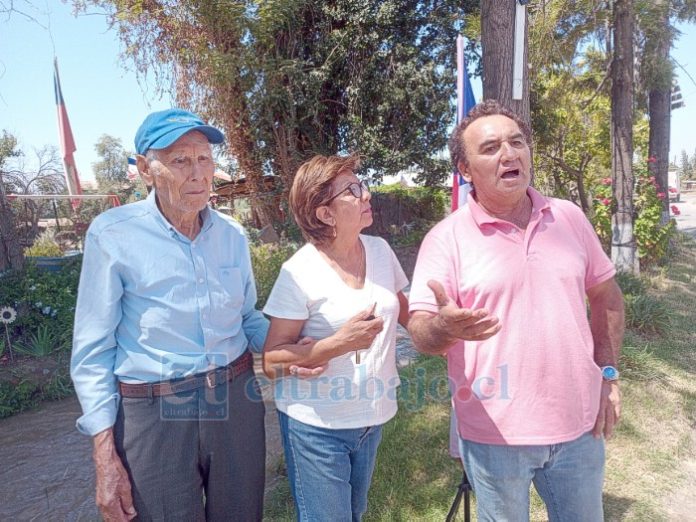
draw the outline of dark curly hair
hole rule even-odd
[[[469,165],[463,140],[463,134],[467,127],[476,120],[482,117],[496,115],[502,115],[511,119],[516,122],[528,145],[531,149],[532,143],[532,136],[530,127],[513,111],[499,103],[497,100],[490,99],[482,102],[474,106],[466,117],[456,126],[449,139],[448,146],[452,163],[456,170],[462,161],[465,165]]]

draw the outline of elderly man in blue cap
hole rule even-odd
[[[267,332],[267,321],[255,307],[257,298],[247,239],[241,225],[207,206],[215,166],[211,144],[223,143],[223,134],[188,111],[172,109],[149,114],[136,133],[137,166],[145,182],[153,188],[146,200],[112,209],[95,218],[87,233],[75,319],[71,373],[84,414],[77,421],[78,430],[93,437],[97,503],[105,520],[227,520],[261,520],[264,482],[264,408],[254,376],[250,350],[261,351]]]

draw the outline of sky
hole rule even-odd
[[[57,56],[63,95],[77,148],[75,156],[81,179],[93,178],[91,165],[99,159],[93,147],[103,133],[120,139],[126,150],[133,150],[133,137],[138,126],[149,112],[169,107],[171,102],[168,96],[162,99],[156,96],[154,86],[138,83],[134,72],[128,71],[119,56],[121,49],[116,30],[109,30],[104,15],[72,15],[70,6],[58,0],[34,0],[33,4],[37,9],[24,2],[14,2],[16,6],[32,16],[35,22],[19,14],[0,15],[0,130],[6,130],[18,138],[20,146],[28,156],[45,145],[59,146],[55,99],[53,87],[53,57]],[[670,158],[678,156],[683,149],[692,155],[696,150],[696,133],[692,130],[696,115],[696,26],[681,25],[682,34],[671,55],[680,66],[675,71],[687,106],[672,112],[671,147]],[[473,79],[475,96],[480,99],[480,79]]]

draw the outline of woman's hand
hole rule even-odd
[[[333,342],[340,346],[342,353],[369,348],[372,344],[375,338],[382,330],[384,325],[384,320],[380,317],[375,317],[374,313],[376,302],[366,309],[360,312],[348,320],[332,337]]]

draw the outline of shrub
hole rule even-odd
[[[283,263],[293,255],[298,248],[298,245],[294,243],[269,244],[257,243],[250,246],[252,264],[256,283],[258,299],[257,300],[257,308],[262,309],[271,291]]]
[[[39,399],[35,392],[35,388],[29,381],[22,381],[18,383],[4,382],[0,381],[0,419],[7,417],[38,405]]]
[[[674,219],[663,225],[661,221],[663,201],[667,196],[663,193],[658,193],[655,179],[644,171],[637,174],[636,198],[634,212],[634,234],[638,248],[638,253],[642,267],[656,264],[660,262],[667,256],[670,239],[675,235],[676,225]]]
[[[616,280],[624,295],[630,295],[634,296],[643,295],[645,292],[645,286],[641,278],[631,273],[620,271],[616,273]]]
[[[73,326],[74,314],[81,263],[81,258],[75,255],[60,271],[52,272],[41,270],[30,262],[23,271],[11,271],[0,276],[0,306],[13,306],[17,312],[17,319],[10,327],[10,333],[18,344],[32,345],[32,336],[38,334],[39,328],[43,326],[46,335],[51,335],[59,349],[69,347]]]
[[[49,329],[47,325],[42,324],[34,332],[30,333],[28,340],[17,344],[16,351],[25,355],[36,357],[44,357],[49,355],[59,348],[59,340],[55,334]]]
[[[634,168],[635,179],[634,200],[633,230],[641,266],[645,267],[659,263],[665,258],[668,253],[670,239],[675,235],[676,225],[673,220],[664,225],[661,223],[662,207],[665,194],[658,193],[655,178],[650,176],[644,164],[636,164]],[[612,178],[603,178],[592,190],[594,195],[593,202],[593,216],[592,221],[596,231],[606,250],[610,248],[611,232],[611,217],[615,204],[612,193]]]
[[[666,305],[656,298],[649,295],[639,295],[637,296],[629,295],[625,297],[625,309],[626,325],[642,333],[653,334],[663,334],[668,330],[670,323],[670,313]]]
[[[32,245],[31,247],[25,249],[25,256],[61,257],[63,253],[55,237],[55,232],[51,229],[47,229],[39,235]]]

